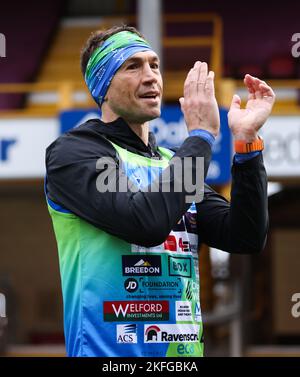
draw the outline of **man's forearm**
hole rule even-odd
[[[224,198],[206,185],[204,200],[197,205],[197,213],[199,240],[211,246],[232,253],[256,253],[263,249],[266,237],[268,226],[267,189],[267,177],[262,160],[262,156],[257,156],[250,160],[240,163],[234,163],[232,170],[232,181],[231,204]]]
[[[241,164],[237,163],[233,165],[232,170],[233,181],[232,182],[231,203],[230,216],[231,227],[230,231],[231,235],[231,251],[244,253],[247,252],[251,253],[261,251],[265,244],[268,226],[268,213],[267,190],[267,178],[263,162],[263,157],[260,155]]]

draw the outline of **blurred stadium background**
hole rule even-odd
[[[269,180],[270,231],[266,248],[262,254],[253,256],[232,256],[203,246],[200,253],[201,301],[205,324],[206,356],[300,356],[300,308],[296,305],[300,288],[300,197],[300,57],[297,57],[296,33],[300,33],[299,21],[300,3],[288,0],[270,5],[266,2],[254,0],[248,5],[244,2],[157,0],[53,0],[37,1],[29,0],[17,4],[7,1],[1,4],[0,23],[1,43],[0,72],[0,239],[0,354],[7,356],[64,356],[64,346],[61,291],[55,240],[43,195],[44,153],[46,146],[68,128],[99,114],[87,92],[80,70],[79,61],[80,49],[92,31],[124,23],[138,27],[161,55],[165,88],[162,118],[152,123],[152,128],[161,144],[172,145],[180,143],[184,136],[178,102],[187,72],[195,60],[205,60],[216,73],[216,89],[222,120],[222,132],[215,146],[213,162],[209,174],[208,183],[228,198],[230,191],[230,161],[232,154],[231,142],[226,123],[226,110],[235,91],[245,98],[242,80],[246,72],[269,81],[278,96],[272,116],[262,131],[266,146],[264,154]]]

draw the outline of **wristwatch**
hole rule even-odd
[[[259,135],[257,139],[252,142],[248,142],[241,140],[235,140],[234,142],[235,152],[238,153],[248,153],[258,151],[262,151],[264,148],[264,144],[263,140]]]

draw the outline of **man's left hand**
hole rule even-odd
[[[241,100],[238,95],[234,95],[232,101],[228,115],[228,122],[235,140],[243,140],[247,142],[253,142],[257,137],[257,132],[264,124],[271,112],[275,99],[275,95],[271,87],[267,85],[264,81],[247,74],[244,79],[244,82],[248,90],[248,100],[245,109],[241,109]]]

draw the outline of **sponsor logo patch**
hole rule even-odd
[[[189,278],[191,278],[191,259],[187,257],[178,257],[168,256],[168,260],[169,276],[179,276]]]
[[[192,343],[199,342],[199,325],[191,324],[161,324],[163,325],[156,324],[151,325],[144,325],[144,343],[178,343],[176,342]]]
[[[125,297],[127,298],[134,299],[134,298],[155,300],[166,299],[176,299],[180,300],[182,293],[182,278],[178,277],[169,280],[165,280],[148,277],[139,277],[137,278],[129,278],[125,280],[124,285],[124,289],[130,294]]]
[[[125,280],[124,285],[125,290],[129,292],[130,293],[131,293],[135,292],[138,288],[138,283],[136,279],[132,278],[129,278]]]
[[[117,322],[142,321],[164,321],[169,319],[169,301],[105,301],[103,307],[104,317],[104,321],[108,322],[119,321]]]
[[[197,283],[187,279],[184,291],[185,297],[186,295],[187,300],[197,300],[198,297],[199,299],[199,286]]]
[[[191,321],[193,321],[192,314],[192,303],[189,301],[176,301],[176,322]]]
[[[117,343],[125,344],[132,343],[136,344],[137,342],[137,325],[135,324],[127,324],[125,325],[117,325]]]
[[[167,291],[175,290],[180,292],[181,293],[182,292],[181,288],[182,284],[180,278],[176,278],[178,279],[172,281],[166,280],[150,280],[143,278],[139,278],[139,282],[140,292],[142,293],[146,291],[147,290],[152,291],[150,290],[157,291],[164,291],[169,290]]]
[[[194,312],[194,317],[196,322],[202,322],[202,316],[201,311],[200,302],[196,302]]]
[[[182,343],[184,344],[179,344],[177,348],[177,352],[178,354],[183,356],[184,355],[186,356],[193,355],[195,351],[195,347],[193,343]]]
[[[192,233],[187,233],[184,228],[184,221],[181,219],[179,223],[182,224],[183,230],[177,223],[176,227],[178,230],[171,231],[164,242],[162,244],[152,247],[148,247],[132,244],[131,247],[131,252],[134,253],[171,253],[169,252],[185,255],[191,255],[195,249],[197,255],[198,236]]]
[[[156,255],[146,255],[142,256],[138,255],[122,255],[122,270],[123,276],[161,276],[162,272],[161,263],[161,257]]]

